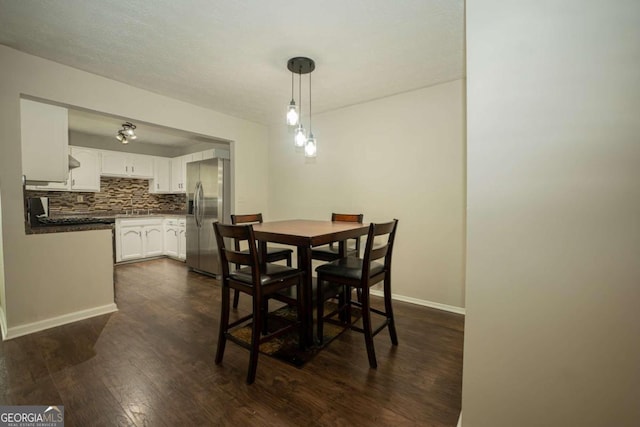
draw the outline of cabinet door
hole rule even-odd
[[[80,162],[80,166],[71,171],[71,190],[84,191],[100,192],[100,153],[96,150],[75,147],[71,147],[71,155]]]
[[[120,228],[119,238],[120,256],[117,257],[117,261],[123,261],[135,259],[139,259],[144,257],[143,246],[143,238],[142,227],[138,226],[124,226]]]
[[[171,191],[171,158],[155,157],[153,160],[154,167],[153,178],[149,183],[150,183],[149,189],[150,193],[166,193]]]
[[[171,158],[171,192],[185,192],[183,169],[183,161],[182,157]]]
[[[144,155],[131,155],[130,153],[127,167],[127,171],[131,177],[142,178],[153,178],[153,157]]]
[[[182,260],[186,260],[186,235],[185,226],[183,223],[178,229],[178,258]]]
[[[178,230],[176,226],[171,226],[167,225],[165,228],[165,237],[164,241],[165,247],[165,254],[172,257],[178,257],[179,249],[178,251],[179,245],[179,237]]]
[[[143,232],[144,230],[144,239],[145,243],[144,248],[144,256],[146,257],[159,256],[163,254],[163,234],[162,225],[157,225],[155,226],[145,226]]]
[[[211,159],[215,157],[215,151],[214,149],[211,149],[201,152],[202,158],[202,160]]]
[[[68,191],[70,188],[70,177],[67,181],[61,183],[55,182],[51,182],[43,185],[39,185],[32,187],[37,190],[52,191]]]
[[[65,108],[24,99],[20,99],[21,146],[22,156],[22,173],[28,181],[63,182],[68,179],[68,112]]]
[[[101,175],[125,177],[128,176],[128,161],[126,153],[115,152],[111,151],[103,151],[101,158]]]

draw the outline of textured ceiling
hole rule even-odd
[[[119,0],[0,0],[0,43],[25,52],[231,115],[266,124],[283,119],[285,108],[290,99],[291,75],[286,68],[287,59],[296,56],[309,56],[317,62],[313,74],[313,113],[326,111],[464,77],[464,0],[458,0],[198,0],[153,0],[141,1]],[[306,111],[307,89],[303,86],[303,99]]]

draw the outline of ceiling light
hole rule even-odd
[[[311,73],[315,68],[315,63],[312,59],[305,57],[296,57],[290,59],[287,63],[287,67],[292,73],[292,97],[287,116],[287,123],[291,125],[297,124],[294,139],[294,146],[300,148],[305,146],[305,157],[316,157],[316,141],[313,135],[311,125],[312,112],[311,105]],[[293,123],[289,120],[289,113],[293,114],[291,109],[292,105],[295,109],[295,102],[293,98],[293,74],[299,74],[299,97],[300,113],[302,110],[301,85],[302,74],[309,74],[309,137],[306,136],[304,127],[301,122],[301,114],[299,114],[297,122]]]
[[[137,137],[134,131],[136,129],[135,125],[129,122],[125,122],[122,126],[122,129],[118,130],[116,137],[122,144],[128,144],[129,140],[133,140],[137,138]]]

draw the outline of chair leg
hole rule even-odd
[[[352,320],[351,299],[351,294],[352,290],[351,286],[346,285],[344,286],[345,298],[344,319],[346,326],[351,325]]]
[[[261,302],[254,296],[252,301],[253,305],[253,317],[251,343],[249,366],[246,383],[251,384],[255,381],[259,351],[259,347],[262,327],[262,310],[263,306]]]
[[[302,298],[298,297],[296,300],[297,318],[298,323],[299,327],[298,336],[299,349],[303,350],[305,347],[305,341],[304,334],[305,336],[305,331],[303,327],[303,317],[304,307]],[[296,295],[299,296],[301,295],[302,285],[302,279],[300,279],[296,285]]]
[[[262,317],[262,334],[267,336],[268,332],[268,302],[269,300],[265,298],[262,304],[261,311],[262,309],[261,319]]]
[[[226,341],[226,334],[228,329],[229,319],[229,307],[230,291],[229,287],[223,284],[222,288],[221,305],[221,313],[217,349],[215,359],[215,364],[220,364],[222,361],[225,349]]]
[[[317,320],[317,338],[320,346],[323,344],[323,322],[324,310],[323,287],[323,281],[319,276],[317,279],[316,302],[317,314],[316,312]]]
[[[370,366],[373,370],[377,368],[377,364],[373,342],[373,337],[371,325],[370,304],[369,292],[369,288],[365,287],[362,291],[362,311],[363,327],[367,352],[368,357]]]
[[[236,309],[237,309],[239,301],[239,292],[236,288],[236,290],[234,290],[233,304],[233,308]]]
[[[386,316],[388,321],[388,328],[392,344],[394,345],[398,345],[398,341],[395,327],[395,323],[392,306],[391,289],[390,283],[391,281],[390,272],[388,271],[384,281],[384,299]]]

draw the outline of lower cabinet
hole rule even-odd
[[[165,255],[182,260],[186,260],[186,249],[185,226],[185,219],[169,218],[164,220],[164,247]]]
[[[166,255],[177,259],[186,260],[185,220],[177,218],[149,217],[145,218],[116,218],[116,262],[121,262],[141,259]]]
[[[118,262],[160,256],[164,254],[163,217],[151,218],[137,219],[120,218],[116,219],[116,261]]]

